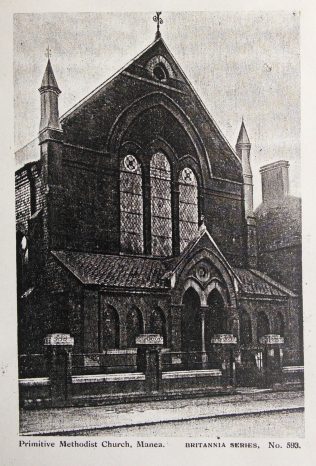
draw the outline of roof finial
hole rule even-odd
[[[160,25],[164,23],[163,22],[162,18],[160,18],[160,16],[162,12],[156,12],[156,16],[153,17],[153,21],[156,22],[157,22],[157,29],[155,37],[155,40],[159,39],[161,36],[160,29]]]
[[[49,44],[47,48],[46,47],[46,51],[45,55],[46,55],[49,61],[51,54],[51,49],[49,48]]]

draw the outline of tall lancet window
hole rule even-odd
[[[122,251],[130,253],[143,253],[143,197],[142,174],[141,166],[137,160],[133,155],[128,155],[121,161],[120,172],[120,204],[121,226],[120,238],[121,248]]]
[[[158,152],[151,158],[150,168],[151,190],[151,221],[152,243],[152,254],[156,256],[167,256],[172,254],[172,229],[171,206],[171,171],[169,161],[163,153]]]
[[[180,244],[181,253],[186,246],[198,233],[198,187],[196,178],[193,172],[189,167],[185,167],[180,173],[179,178],[179,222]]]

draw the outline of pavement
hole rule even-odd
[[[30,410],[21,409],[20,414],[20,435],[64,435],[76,433],[78,434],[99,429],[109,429],[152,424],[164,422],[173,422],[211,418],[221,416],[233,416],[268,412],[300,410],[304,409],[304,395],[303,391],[276,392],[250,388],[243,388],[233,395],[215,396],[202,398],[170,400],[91,407],[56,408],[52,409]]]

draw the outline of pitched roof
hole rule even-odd
[[[158,38],[151,43],[135,57],[131,60],[125,65],[107,79],[88,94],[77,102],[74,106],[67,110],[60,118],[61,122],[69,116],[76,110],[83,105],[88,101],[95,95],[100,91],[104,89],[109,84],[119,75],[125,70],[141,56],[151,48],[154,44],[163,39]]]
[[[221,258],[225,264],[227,268],[238,281],[239,278],[217,245],[209,232],[203,222],[203,224],[200,227],[198,233],[195,238],[190,241],[179,256],[168,262],[169,265],[165,277],[169,277],[169,276],[177,271],[180,265],[190,254],[198,244],[204,236],[209,240],[212,247]]]
[[[101,286],[114,287],[150,289],[167,289],[166,281],[162,279],[165,272],[165,266],[162,260],[153,258],[98,254],[100,253],[73,252],[71,251],[53,251],[52,254],[78,279],[85,285],[97,285]]]
[[[233,148],[227,139],[202,101],[194,87],[177,61],[167,46],[162,37],[156,37],[154,41],[148,45],[148,46],[125,65],[105,81],[98,86],[86,96],[80,100],[60,117],[61,122],[69,117],[74,112],[87,102],[98,93],[103,90],[118,76],[129,68],[133,64],[136,62],[151,49],[156,46],[162,46],[164,50],[170,57],[173,62],[173,65],[177,68],[179,73],[184,81],[189,87],[195,96],[213,125],[220,138],[225,143],[236,160],[239,162],[239,159]]]
[[[296,295],[290,290],[272,279],[264,273],[257,270],[252,269],[234,268],[234,269],[240,280],[242,292],[248,295],[264,296],[275,297],[295,297]]]

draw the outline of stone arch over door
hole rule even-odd
[[[198,292],[194,288],[190,287],[183,294],[182,302],[183,308],[182,307],[181,326],[181,350],[186,352],[201,351],[201,331],[200,302],[200,298]]]
[[[190,287],[192,287],[200,294],[201,304],[203,306],[207,306],[207,298],[212,289],[217,288],[220,292],[224,300],[226,306],[238,319],[237,306],[237,299],[235,285],[235,279],[231,271],[221,256],[207,248],[202,248],[195,253],[187,262],[183,261],[183,265],[181,264],[176,272],[176,280],[173,292],[173,302],[181,304],[183,292]],[[194,267],[202,261],[209,264],[217,270],[221,279],[210,276],[207,281],[200,281],[197,276],[194,276]]]

